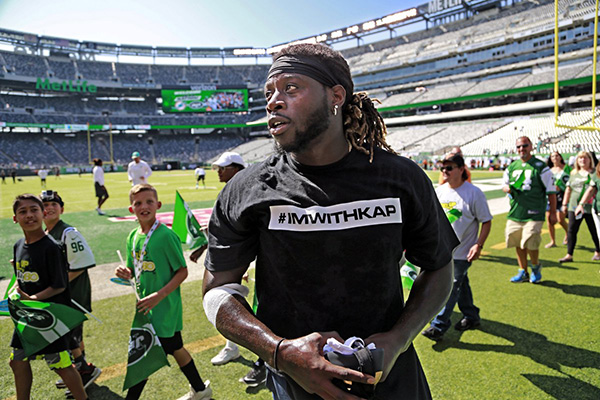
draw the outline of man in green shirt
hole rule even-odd
[[[532,143],[526,135],[517,139],[516,146],[520,159],[513,161],[505,171],[503,191],[508,194],[510,201],[510,209],[505,232],[507,248],[515,247],[519,266],[518,274],[510,279],[514,283],[529,281],[533,283],[539,283],[541,279],[541,266],[539,262],[539,248],[541,241],[541,231],[544,220],[546,208],[546,195],[550,209],[549,223],[556,224],[556,188],[553,181],[552,173],[544,162],[532,156]],[[529,277],[527,259],[528,255],[531,263],[532,273]]]

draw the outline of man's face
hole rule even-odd
[[[44,221],[47,224],[57,223],[60,219],[60,215],[64,212],[64,208],[60,206],[60,204],[54,201],[44,201],[44,208],[45,212]]]
[[[238,172],[239,172],[238,168],[232,165],[228,165],[230,166],[221,167],[217,167],[218,177],[219,175],[219,181],[222,182],[226,183]]]
[[[39,204],[32,200],[21,200],[13,218],[14,222],[20,225],[24,232],[32,232],[41,229],[45,213],[42,209]]]
[[[266,108],[268,117],[269,131],[276,141],[280,149],[287,152],[298,153],[308,148],[315,138],[319,137],[329,128],[330,108],[327,102],[327,92],[323,85],[312,78],[299,74],[282,73],[272,77],[265,83],[265,95],[267,102]]]
[[[517,152],[522,160],[528,160],[530,157],[532,149],[531,142],[526,138],[519,138],[516,142],[516,146]]]
[[[134,213],[140,223],[145,222],[151,221],[155,219],[157,210],[163,205],[158,200],[155,195],[153,191],[149,190],[145,190],[136,194],[132,196],[132,201],[130,211]]]
[[[441,168],[442,173],[444,182],[448,182],[453,185],[460,182],[462,179],[462,173],[464,170],[464,168],[459,168],[455,163],[451,162],[444,162]]]
[[[136,164],[140,162],[140,157],[136,157],[133,159]]]

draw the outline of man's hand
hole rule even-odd
[[[383,373],[380,382],[384,382],[392,368],[395,364],[397,359],[401,353],[401,347],[398,346],[397,339],[393,337],[388,333],[377,333],[370,336],[364,340],[366,344],[374,343],[377,349],[384,349],[384,360]]]
[[[479,244],[474,244],[469,250],[467,257],[467,262],[471,262],[480,258],[482,248]]]
[[[207,249],[207,245],[205,244],[192,252],[190,255],[190,260],[196,263],[197,261],[205,251]]]
[[[125,266],[119,265],[115,270],[115,275],[120,278],[122,279],[129,280],[132,278],[131,270]]]
[[[144,312],[145,315],[149,313],[149,311],[155,307],[163,298],[158,292],[154,292],[140,300],[137,304],[137,308],[138,312]]]
[[[325,359],[323,353],[323,348],[328,338],[333,337],[341,342],[345,341],[335,331],[326,333],[315,333],[296,339],[285,340],[280,346],[277,356],[277,363],[278,369],[287,374],[307,392],[316,394],[326,400],[358,400],[359,398],[343,391],[333,384],[332,379],[348,380],[368,384],[375,384],[375,378],[354,370],[334,365]]]

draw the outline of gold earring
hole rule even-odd
[[[336,105],[334,107],[334,113],[333,111],[334,116],[337,116],[338,108],[340,106]]]

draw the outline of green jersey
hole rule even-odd
[[[148,242],[143,258],[142,269],[138,284],[139,296],[143,298],[163,288],[173,277],[178,269],[182,267],[187,267],[179,237],[164,224],[160,224],[156,229]],[[152,309],[149,314],[156,333],[160,337],[171,337],[177,332],[182,330],[182,304],[180,287],[178,287]],[[147,235],[139,232],[137,227],[129,235],[127,241],[127,267],[134,271],[133,251],[135,251],[135,257],[139,260],[141,251]]]
[[[600,213],[600,178],[596,172],[595,172],[591,174],[590,179],[590,186],[595,187],[596,189],[596,194],[593,207],[597,213]]]
[[[507,218],[516,221],[524,222],[527,221],[544,221],[547,201],[546,200],[546,195],[556,193],[556,188],[554,184],[554,179],[550,169],[542,160],[532,157],[526,162],[519,160],[513,161],[504,172],[504,184],[509,185],[511,189],[510,198],[510,210]]]
[[[88,271],[88,269],[95,266],[95,259],[91,249],[85,239],[77,229],[67,224],[61,220],[47,233],[54,238],[61,246],[66,256],[69,272],[75,272],[84,271],[78,276],[68,283],[71,293],[71,298],[88,311],[92,311],[91,304],[91,286]]]
[[[553,175],[557,189],[557,190],[562,192],[566,191],[567,183],[569,179],[571,168],[568,164],[564,168],[557,173]]]
[[[581,171],[577,172],[573,171],[570,176],[567,186],[571,188],[571,192],[568,207],[568,211],[572,211],[574,212],[577,206],[591,181],[591,176],[596,174],[595,173],[589,174],[587,172]],[[588,203],[584,205],[584,213],[591,213],[592,207],[592,202],[588,202]]]

